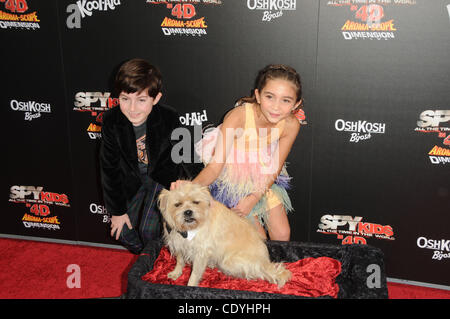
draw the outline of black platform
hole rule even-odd
[[[383,255],[380,249],[367,245],[335,245],[308,243],[268,241],[267,244],[271,259],[277,262],[291,262],[310,257],[316,258],[321,257],[329,257],[340,261],[342,266],[341,274],[336,278],[336,282],[339,286],[338,298],[352,298],[381,299],[388,298],[388,294]],[[147,245],[128,274],[128,285],[125,298],[134,299],[260,299],[310,298],[291,295],[222,289],[155,284],[142,280],[141,277],[153,269],[153,265],[161,250],[162,242],[153,241]],[[373,271],[370,265],[377,265],[380,272],[379,287],[375,287],[369,277],[372,275]],[[327,296],[319,298],[332,298]]]

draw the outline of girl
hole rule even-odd
[[[295,116],[302,105],[302,89],[299,75],[293,68],[283,65],[269,65],[259,72],[252,97],[242,98],[232,110],[225,116],[222,124],[205,134],[202,140],[196,144],[196,150],[202,160],[206,165],[192,182],[210,187],[211,194],[215,199],[229,207],[239,216],[249,218],[266,239],[265,226],[271,240],[289,241],[290,229],[287,213],[292,209],[291,203],[286,191],[289,185],[290,178],[286,171],[285,162],[300,128],[299,120]],[[171,184],[172,190],[184,181],[179,180]]]

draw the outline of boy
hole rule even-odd
[[[157,196],[162,187],[169,188],[171,182],[181,178],[189,178],[182,165],[174,163],[171,158],[172,143],[171,138],[172,130],[180,125],[178,116],[175,110],[169,107],[158,103],[161,98],[162,78],[158,69],[141,59],[132,59],[123,64],[120,68],[115,79],[115,89],[119,96],[120,106],[111,109],[104,113],[102,131],[102,142],[100,150],[100,162],[104,200],[107,210],[111,215],[111,234],[133,253],[138,254],[149,240],[158,239],[160,235],[160,214],[157,208]]]

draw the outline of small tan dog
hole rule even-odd
[[[168,274],[169,278],[175,280],[181,275],[186,262],[192,264],[192,270],[187,286],[197,286],[201,280],[206,267],[216,267],[226,274],[236,277],[248,279],[263,279],[277,284],[280,289],[291,277],[290,271],[286,269],[282,263],[272,263],[269,258],[268,250],[262,237],[249,221],[238,216],[222,204],[216,201],[211,197],[208,188],[190,182],[186,182],[173,191],[163,190],[158,198],[158,204],[165,222],[164,233],[164,239],[168,246],[172,255],[176,256],[177,263],[173,271]]]

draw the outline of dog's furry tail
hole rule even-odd
[[[290,271],[286,269],[283,263],[267,263],[263,269],[264,279],[268,280],[269,282],[274,283],[278,285],[278,288],[282,288],[285,284],[286,282],[290,280],[292,275]]]

